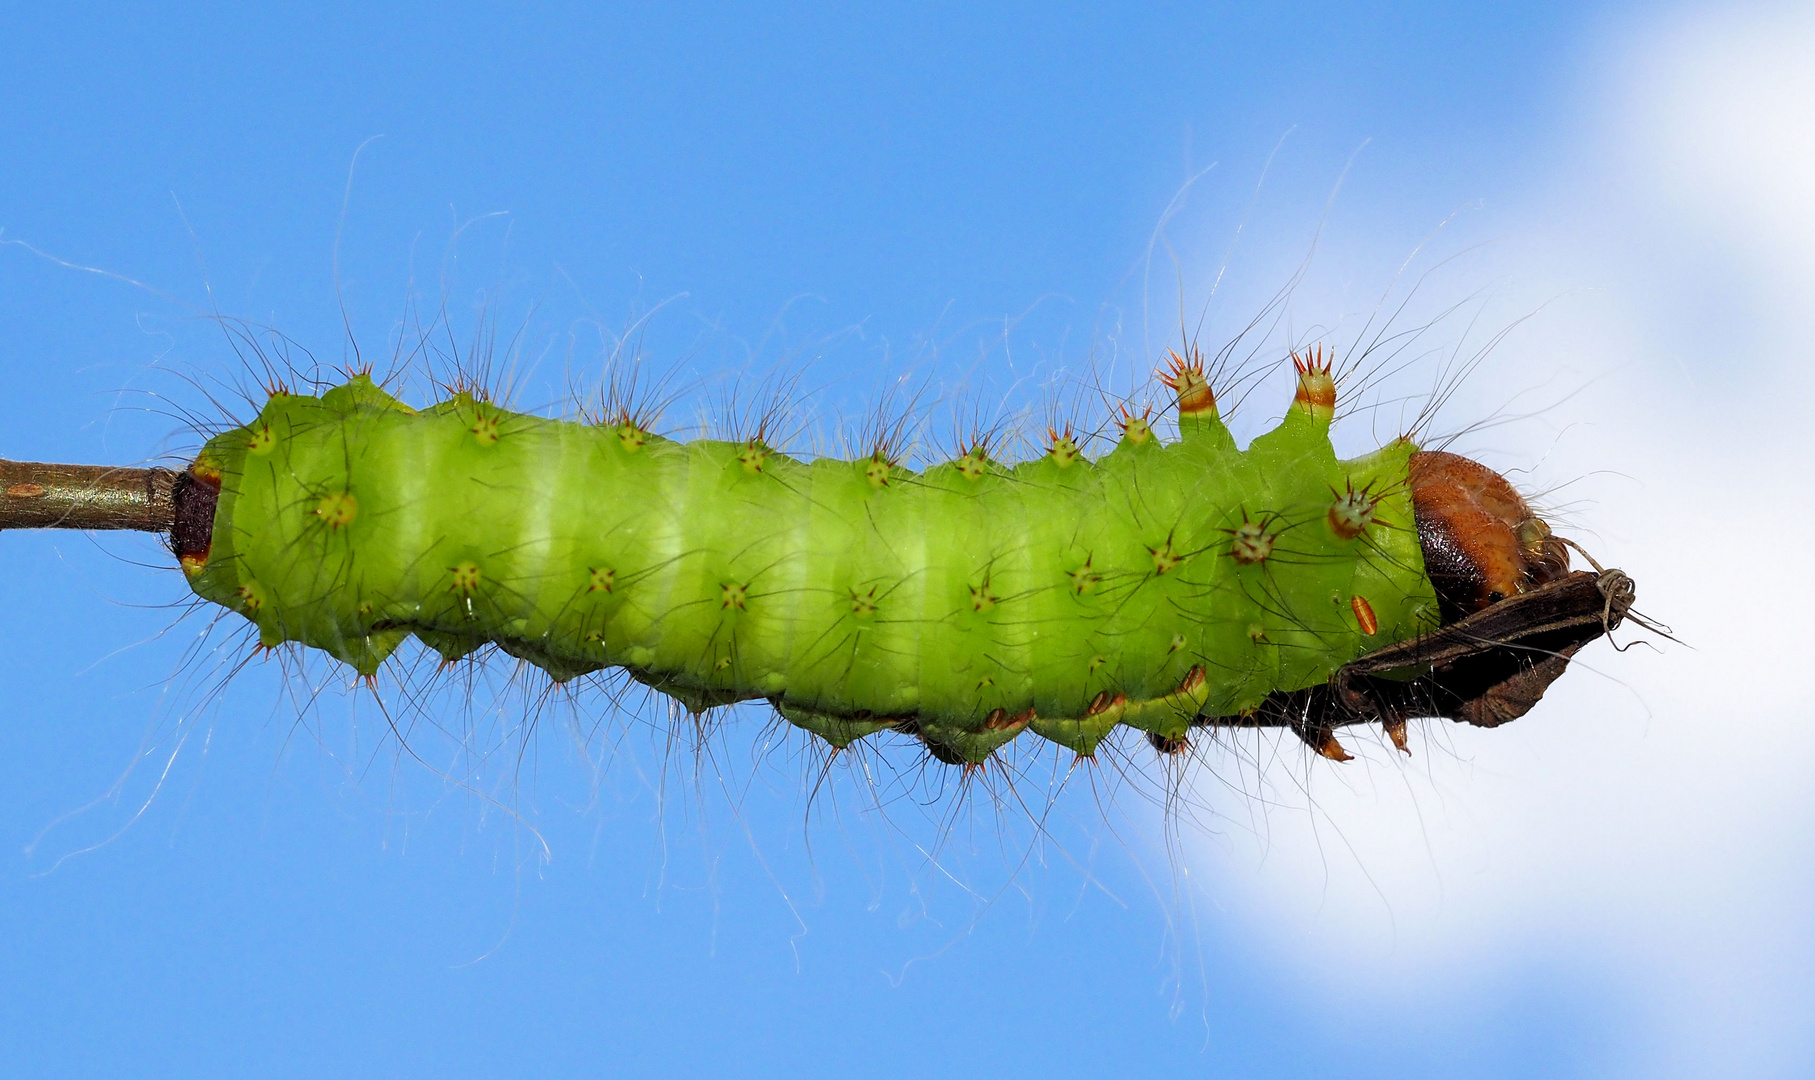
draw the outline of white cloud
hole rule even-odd
[[[1810,50],[1815,43],[1815,9],[1711,10],[1683,18],[1651,37],[1627,73],[1619,119],[1626,126],[1635,187],[1690,215],[1672,231],[1711,230],[1744,257],[1775,262],[1804,280],[1815,270],[1815,207],[1811,206],[1811,180],[1815,178],[1815,70]]]

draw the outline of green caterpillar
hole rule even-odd
[[[1251,714],[1273,695],[1322,685],[1359,656],[1437,627],[1440,607],[1421,549],[1407,470],[1418,446],[1403,437],[1362,458],[1338,461],[1329,438],[1336,388],[1321,355],[1300,361],[1297,395],[1279,426],[1238,450],[1199,363],[1173,358],[1179,439],[1165,445],[1144,416],[1125,414],[1114,451],[1089,461],[1069,433],[1053,433],[1041,458],[1004,466],[978,444],[952,461],[913,473],[880,449],[864,459],[799,461],[757,439],[679,442],[656,435],[627,415],[596,426],[521,415],[465,392],[418,412],[361,375],[318,396],[274,392],[254,421],[210,439],[191,468],[195,490],[214,494],[199,541],[184,543],[179,499],[177,550],[195,593],[252,619],[265,648],[293,641],[328,652],[368,677],[412,634],[452,662],[489,643],[562,681],[614,666],[695,711],[757,697],[839,748],[885,727],[914,731],[938,759],[977,764],[1026,730],[1088,756],[1118,723],[1178,745],[1195,719]]]

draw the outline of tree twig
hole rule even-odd
[[[175,523],[174,491],[180,472],[160,468],[130,468],[22,462],[0,459],[0,529],[43,528],[169,532]]]

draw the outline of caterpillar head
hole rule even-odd
[[[1411,455],[1409,476],[1416,520],[1428,574],[1437,593],[1444,623],[1449,624],[1506,598],[1524,593],[1564,576],[1569,566],[1568,550],[1504,477],[1477,462],[1448,452],[1430,451]]]

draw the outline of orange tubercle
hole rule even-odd
[[[1151,407],[1144,408],[1139,415],[1133,413],[1124,405],[1120,411],[1120,415],[1116,422],[1123,433],[1123,437],[1132,444],[1139,445],[1150,441],[1153,436],[1151,425]]]
[[[1216,404],[1213,390],[1205,374],[1201,357],[1194,346],[1184,358],[1175,351],[1168,350],[1168,368],[1158,373],[1162,383],[1175,392],[1180,416],[1215,414]]]
[[[1047,432],[1048,436],[1048,453],[1052,460],[1061,467],[1067,467],[1079,460],[1082,454],[1075,441],[1071,426],[1068,422],[1062,431],[1049,427]]]
[[[1332,373],[1333,352],[1329,359],[1325,358],[1320,344],[1300,355],[1296,350],[1290,354],[1299,377],[1293,407],[1309,412],[1314,418],[1327,419],[1333,416],[1336,393],[1335,383]]]

